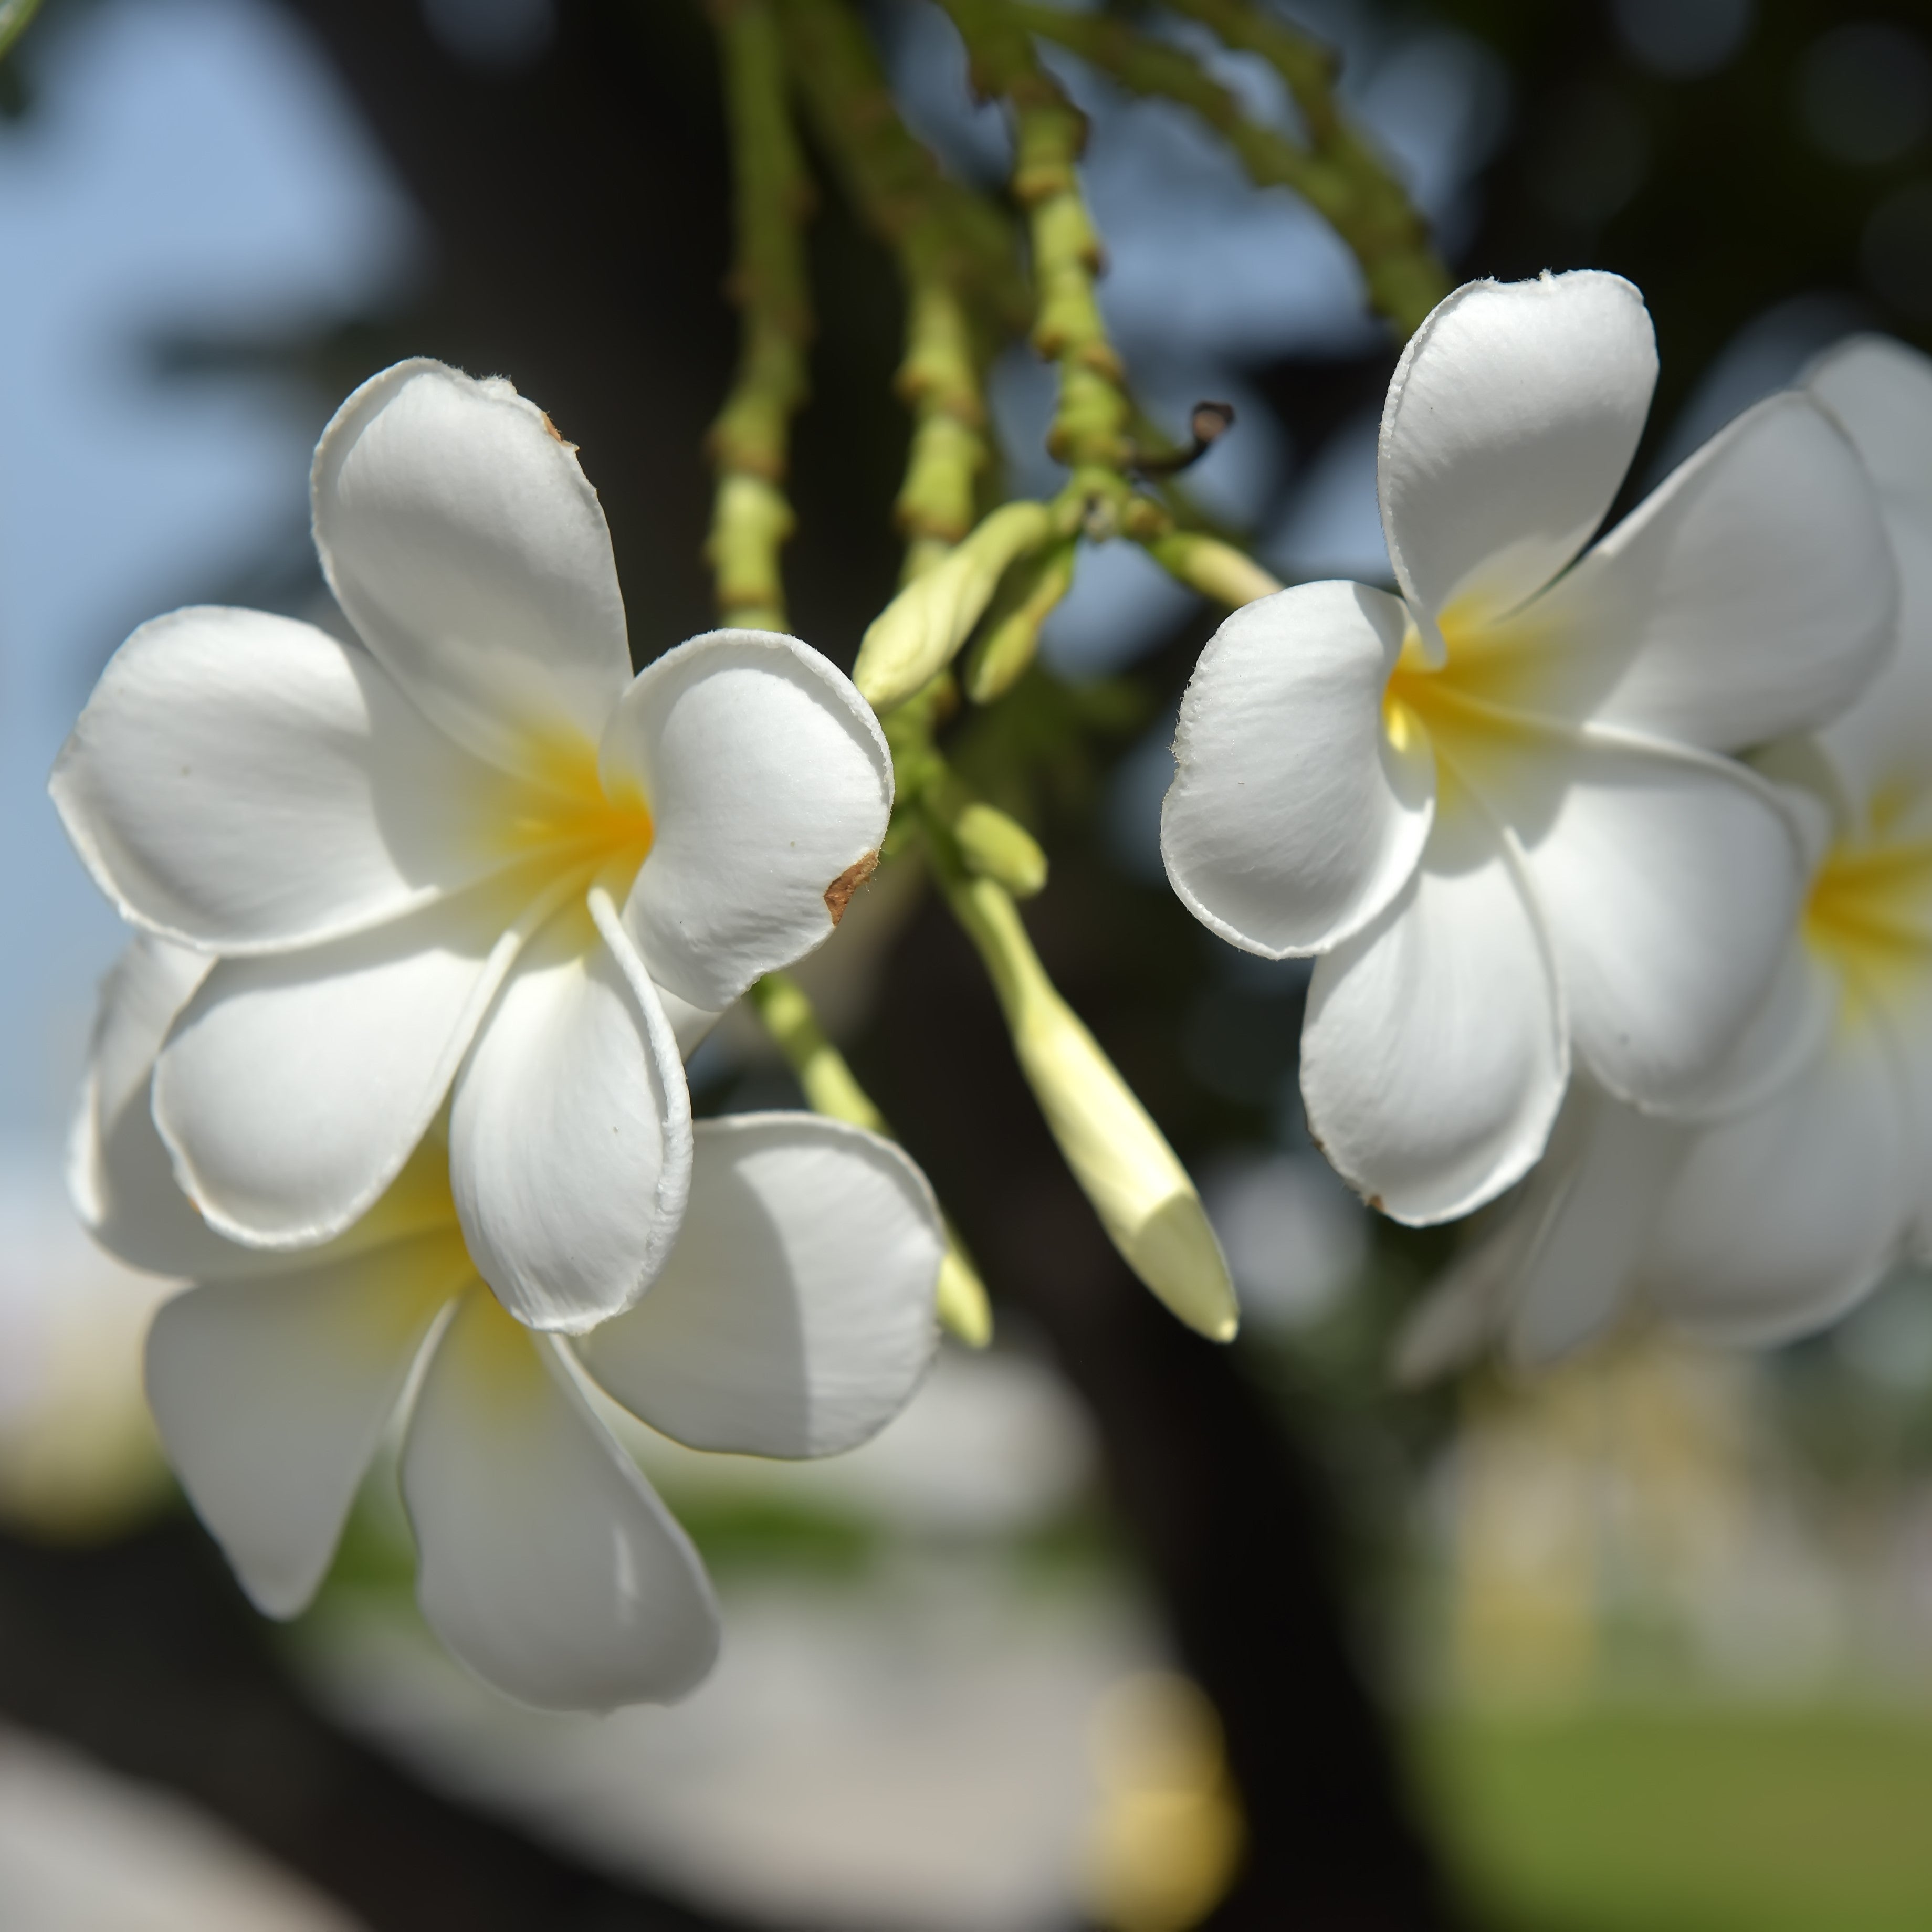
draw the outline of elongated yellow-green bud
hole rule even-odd
[[[1043,850],[1028,832],[1009,814],[982,801],[968,803],[952,821],[952,828],[968,868],[974,873],[995,881],[1016,898],[1032,897],[1044,887],[1048,877],[1048,860]]]
[[[953,909],[984,958],[1009,1024],[1020,1064],[1063,1156],[1093,1205],[1112,1243],[1142,1281],[1183,1322],[1213,1340],[1231,1340],[1238,1326],[1238,1308],[1226,1261],[1192,1182],[1144,1107],[1046,975],[1010,895],[993,880],[943,868],[941,875]]]
[[[1150,539],[1145,546],[1150,555],[1179,580],[1214,601],[1235,608],[1280,590],[1283,586],[1268,571],[1232,545],[1198,532],[1174,532]]]
[[[1070,537],[1012,567],[1001,581],[968,660],[962,681],[968,696],[976,704],[990,703],[1010,689],[1034,660],[1042,623],[1070,590],[1074,576],[1076,544]]]
[[[824,1032],[808,996],[793,979],[776,972],[755,983],[746,997],[796,1076],[808,1103],[814,1112],[867,1130],[887,1138],[896,1138],[887,1122]],[[959,1340],[976,1349],[986,1347],[992,1338],[993,1324],[989,1298],[950,1218],[941,1215],[946,1245],[937,1282],[937,1314],[943,1325]]]
[[[1030,501],[1011,503],[997,509],[951,552],[904,587],[868,628],[854,671],[854,682],[875,710],[883,713],[912,695],[949,664],[980,620],[1008,566],[1048,542],[1054,532],[1054,513],[1044,504]]]
[[[990,1302],[984,1284],[965,1252],[949,1217],[943,1220],[946,1242],[938,1280],[937,1312],[941,1324],[958,1340],[975,1350],[986,1348],[992,1339],[993,1324]]]

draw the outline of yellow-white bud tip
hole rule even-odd
[[[937,1312],[942,1326],[960,1342],[974,1349],[985,1348],[991,1341],[994,1324],[988,1298],[980,1276],[954,1241],[949,1238],[938,1279]]]
[[[1117,1249],[1140,1280],[1184,1323],[1210,1340],[1228,1342],[1239,1328],[1238,1306],[1226,1262],[1192,1182],[1151,1118],[1085,1028],[1050,987],[1029,989],[1014,1030],[1021,1063],[1061,1151]]]
[[[1043,889],[1048,877],[1048,862],[1042,848],[1026,830],[1006,814],[982,802],[975,801],[960,812],[952,829],[966,866],[974,873],[996,880],[1017,898],[1030,897]]]
[[[1053,533],[1053,514],[1042,503],[1022,502],[1007,504],[989,515],[958,548],[899,592],[865,633],[854,673],[854,684],[875,710],[884,713],[910,698],[950,662],[990,602],[1003,574],[1014,561],[1040,548]]]

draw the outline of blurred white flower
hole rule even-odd
[[[1804,880],[1801,830],[1772,785],[1719,755],[1825,722],[1858,694],[1890,645],[1895,578],[1872,489],[1844,435],[1809,397],[1778,397],[1739,418],[1584,556],[1635,450],[1656,376],[1653,334],[1639,292],[1615,275],[1582,272],[1520,284],[1469,284],[1440,304],[1410,344],[1390,384],[1381,428],[1378,490],[1402,597],[1345,582],[1305,584],[1237,610],[1204,651],[1182,706],[1162,838],[1169,879],[1190,909],[1224,939],[1268,958],[1318,955],[1303,1040],[1302,1082],[1311,1128],[1342,1175],[1394,1219],[1425,1224],[1468,1213],[1521,1177],[1543,1151],[1576,1058],[1605,1089],[1645,1108],[1672,1110],[1697,1097],[1765,998]]]
[[[603,514],[570,447],[511,386],[417,360],[373,378],[344,404],[319,443],[311,483],[316,538],[326,578],[362,644],[258,612],[188,609],[143,626],[112,661],[54,771],[52,795],[81,856],[125,917],[150,932],[218,956],[160,1053],[154,1113],[182,1184],[214,1228],[251,1246],[294,1248],[338,1236],[374,1205],[449,1098],[452,1181],[468,1250],[506,1308],[534,1327],[575,1333],[634,1302],[668,1253],[690,1177],[692,1130],[679,1052],[760,974],[794,960],[830,933],[882,838],[891,805],[891,763],[872,714],[834,667],[792,638],[733,631],[694,638],[632,678],[620,595]]]
[[[1455,1267],[1420,1311],[1402,1344],[1403,1366],[1414,1377],[1446,1369],[1501,1336],[1517,1360],[1538,1364],[1582,1343],[1640,1301],[1702,1337],[1740,1345],[1780,1340],[1830,1321],[1869,1292],[1906,1250],[1932,1254],[1932,361],[1894,342],[1859,338],[1821,358],[1805,386],[1850,435],[1877,488],[1901,584],[1898,652],[1850,710],[1814,738],[1773,748],[1764,766],[1806,800],[1816,828],[1808,899],[1791,927],[1775,992],[1741,1042],[1725,1074],[1728,1100],[1698,1126],[1650,1120],[1579,1083],[1544,1162],[1498,1228]]]
[[[399,1407],[406,1407],[400,1478],[418,1552],[418,1595],[426,1617],[449,1648],[497,1688],[532,1705],[592,1710],[681,1696],[704,1677],[716,1656],[718,1621],[709,1582],[690,1543],[587,1400],[584,1378],[663,1434],[697,1449],[786,1458],[826,1456],[867,1439],[904,1406],[931,1360],[942,1234],[930,1190],[903,1152],[864,1131],[811,1114],[754,1114],[698,1125],[688,1210],[650,1292],[632,1309],[570,1342],[513,1320],[482,1279],[459,1224],[441,1142],[426,1139],[369,1214],[333,1241],[302,1252],[266,1252],[223,1240],[172,1187],[148,1104],[155,1052],[208,963],[166,942],[142,937],[109,982],[70,1156],[72,1189],[84,1218],[103,1243],[135,1264],[196,1281],[157,1312],[147,1342],[147,1390],[167,1456],[256,1604],[272,1616],[297,1613],[319,1587],[358,1486]]]

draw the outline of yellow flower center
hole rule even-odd
[[[1804,915],[1802,933],[1814,953],[1868,992],[1883,991],[1932,970],[1932,838],[1876,836],[1834,844],[1814,878]],[[1882,826],[1891,814],[1875,809],[1873,818]]]
[[[627,861],[632,873],[646,858],[654,841],[654,823],[647,802],[634,786],[614,796],[604,788],[595,746],[586,740],[557,738],[540,741],[533,746],[529,777],[500,835],[508,849],[520,854],[541,851],[554,854],[559,865],[602,868],[614,860]]]
[[[1512,714],[1518,710],[1533,710],[1525,688],[1533,658],[1520,619],[1504,627],[1482,625],[1451,606],[1439,620],[1446,652],[1440,665],[1427,662],[1418,632],[1412,626],[1383,693],[1382,710],[1384,732],[1398,753],[1406,755],[1426,745],[1433,747],[1439,762],[1466,776],[1483,760],[1484,740],[1494,749],[1498,738],[1520,739],[1526,728]]]

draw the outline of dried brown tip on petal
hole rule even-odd
[[[876,850],[866,855],[842,873],[825,890],[824,899],[835,927],[842,921],[854,892],[871,878],[879,864],[879,854]]]
[[[563,436],[547,412],[539,412],[544,428],[548,434],[567,449],[574,452],[580,447]]]

